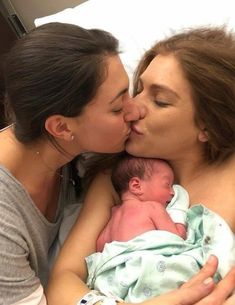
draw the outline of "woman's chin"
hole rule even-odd
[[[144,155],[142,154],[141,153],[141,152],[138,146],[140,145],[135,145],[134,143],[129,140],[126,143],[125,149],[127,153],[128,153],[134,156],[138,157],[142,157]]]

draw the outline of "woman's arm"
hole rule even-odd
[[[75,224],[62,248],[51,275],[47,291],[47,295],[48,303],[52,305],[73,305],[84,295],[89,291],[84,282],[87,276],[87,271],[85,257],[96,251],[96,239],[110,217],[111,206],[119,200],[112,186],[109,173],[104,173],[98,175],[94,180],[88,190],[83,207]]]
[[[38,258],[33,255],[33,251],[38,251],[37,242],[42,240],[36,236],[39,227],[35,223],[35,218],[27,207],[27,201],[25,201],[25,197],[21,198],[17,189],[13,186],[6,182],[2,183],[3,179],[0,183],[1,184],[0,209],[0,294],[0,304],[28,304],[25,302],[30,300],[31,305],[37,305],[45,299],[39,277],[37,275],[38,271],[36,266],[42,266],[42,263]],[[9,185],[9,191],[4,190],[5,185]],[[22,207],[24,203],[26,207]],[[32,235],[30,236],[29,231]]]

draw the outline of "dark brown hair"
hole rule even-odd
[[[118,41],[110,34],[104,31],[96,29],[85,29],[75,25],[59,23],[51,23],[38,27],[17,42],[8,54],[5,64],[6,102],[11,114],[11,119],[15,124],[15,134],[18,140],[25,143],[36,140],[44,135],[51,140],[44,127],[46,119],[50,116],[56,114],[60,114],[69,117],[74,117],[80,115],[85,105],[89,103],[106,77],[106,56],[118,55]]]
[[[195,121],[198,126],[202,122],[206,127],[209,139],[205,146],[204,156],[206,160],[210,163],[223,161],[233,154],[235,150],[235,35],[227,30],[223,27],[205,28],[191,29],[156,43],[150,50],[145,53],[138,67],[134,77],[134,95],[137,91],[138,79],[148,66],[153,59],[159,54],[174,54],[181,66],[185,75],[191,86],[195,108]]]
[[[146,158],[138,157],[134,157],[126,153],[124,153],[119,159],[114,166],[112,171],[111,178],[114,188],[119,195],[128,190],[129,186],[129,182],[133,177],[137,177],[141,179],[147,179],[151,177],[154,170],[156,173],[156,166],[154,169],[154,165],[159,164],[163,162],[167,164],[167,162],[160,159]]]

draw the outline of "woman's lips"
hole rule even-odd
[[[127,137],[129,137],[131,133],[132,129],[131,131],[131,128],[130,128],[127,133],[126,136]]]
[[[139,128],[137,126],[133,125],[131,127],[131,131],[136,134],[139,135],[143,135],[143,134]]]

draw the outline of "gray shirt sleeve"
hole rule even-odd
[[[0,209],[1,213],[0,220],[0,304],[4,304],[6,305],[11,304],[30,294],[38,288],[40,283],[39,279],[36,277],[35,272],[30,265],[30,257],[29,248],[24,234],[25,226],[23,220],[15,208],[4,202],[0,201]]]
[[[49,222],[35,205],[28,193],[24,188],[11,174],[7,169],[0,165],[0,304],[9,305],[21,300],[30,295],[41,285],[45,287],[48,278],[50,253],[58,231],[61,221],[61,211],[58,215],[54,222]]]

